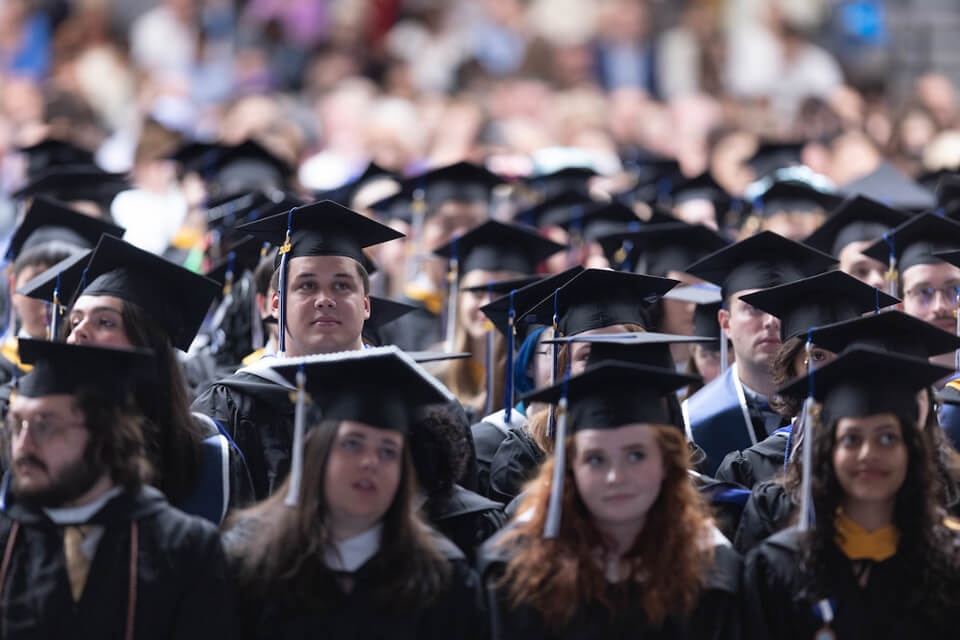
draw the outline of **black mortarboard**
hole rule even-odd
[[[33,366],[32,370],[17,382],[17,394],[32,398],[62,394],[72,394],[82,388],[93,387],[112,397],[120,397],[119,390],[132,390],[137,382],[148,380],[153,370],[153,352],[145,349],[123,349],[99,346],[70,344],[59,342],[21,338],[18,347],[19,356],[22,362]]]
[[[402,190],[392,195],[377,201],[369,205],[369,209],[373,211],[379,219],[385,221],[398,220],[403,221],[409,224],[412,222],[412,215],[413,199],[411,193]]]
[[[528,177],[523,180],[530,189],[538,193],[542,199],[547,199],[564,191],[578,191],[586,194],[588,190],[588,181],[599,174],[593,169],[588,167],[567,167],[547,174],[541,174]]]
[[[95,167],[73,166],[64,167],[53,167],[38,174],[25,185],[12,194],[17,199],[43,194],[64,202],[91,201],[107,209],[119,192],[130,189],[130,184],[123,174],[109,173]]]
[[[370,316],[363,322],[362,335],[370,343],[379,346],[381,339],[378,332],[381,327],[400,318],[409,313],[416,311],[418,307],[398,301],[370,295]]]
[[[943,215],[951,219],[956,219],[960,218],[960,175],[953,171],[951,171],[940,177],[936,185],[936,189],[935,193],[937,201],[937,206]]]
[[[701,258],[730,244],[727,238],[702,225],[692,225],[680,222],[641,225],[637,230],[612,233],[597,239],[609,257],[627,242],[632,246],[631,254],[635,256],[636,270],[651,275],[664,276],[670,271],[682,271]]]
[[[236,145],[228,145],[220,146],[212,167],[205,167],[215,172],[215,178],[221,189],[228,191],[246,188],[280,187],[293,173],[293,167],[254,139],[248,139]]]
[[[816,344],[835,353],[839,353],[853,346],[867,346],[895,353],[921,358],[928,358],[960,349],[960,337],[951,332],[945,331],[930,323],[898,310],[890,310],[819,327],[812,332],[811,339]]]
[[[6,260],[13,260],[23,251],[46,242],[59,241],[83,249],[92,248],[103,234],[121,237],[126,229],[105,220],[86,215],[69,207],[64,203],[45,196],[37,196],[32,201],[10,239],[5,254]]]
[[[629,203],[643,202],[652,203],[658,199],[667,197],[673,192],[674,186],[686,180],[685,179],[677,159],[660,156],[654,156],[647,153],[637,155],[633,158],[625,159],[624,163],[628,170],[635,178],[635,184],[619,195]]]
[[[730,201],[730,196],[716,181],[708,171],[698,176],[680,182],[674,186],[672,193],[672,204],[675,206],[691,200],[708,200],[716,205],[719,214],[726,209]]]
[[[92,250],[85,250],[55,264],[25,283],[16,293],[47,302],[54,302],[56,297],[63,305],[69,303],[71,297],[80,285],[84,271],[93,252]]]
[[[511,298],[514,312],[515,325],[521,338],[527,325],[536,323],[537,318],[525,317],[528,311],[557,289],[585,270],[582,266],[576,266],[561,273],[539,279],[524,286],[509,290],[502,296],[481,307],[480,311],[490,320],[501,334],[506,335],[509,331],[509,318],[511,307]],[[509,295],[512,290],[514,295]]]
[[[294,208],[288,212],[281,213],[239,226],[237,230],[254,236],[261,240],[278,246],[283,245],[289,228],[291,245],[288,258],[304,256],[346,256],[366,265],[367,260],[363,252],[363,248],[404,237],[404,235],[378,222],[331,201],[321,201]]]
[[[422,190],[423,196],[430,211],[447,201],[453,201],[467,203],[488,202],[493,188],[504,180],[484,167],[467,162],[460,162],[430,170],[402,181],[401,190],[415,195],[418,190]]]
[[[747,164],[754,170],[757,181],[763,178],[779,169],[801,164],[801,153],[804,146],[803,142],[781,142],[767,141],[760,143],[753,155],[748,159]]]
[[[87,149],[82,148],[70,141],[48,138],[30,146],[22,147],[18,150],[27,157],[27,176],[33,176],[51,167],[75,165],[95,166],[93,153]]]
[[[908,215],[901,211],[887,206],[866,196],[858,195],[846,199],[833,211],[828,219],[815,231],[806,238],[802,243],[837,257],[844,247],[854,242],[873,241],[908,219]]]
[[[918,409],[916,395],[920,390],[953,373],[952,369],[932,364],[927,360],[864,347],[855,347],[815,370],[812,374],[795,379],[778,389],[778,393],[790,397],[806,397],[811,389],[814,398],[822,404],[821,423],[828,426],[843,417],[863,417],[885,413],[910,416],[916,419]]]
[[[587,357],[587,368],[605,361],[613,361],[659,367],[669,369],[675,365],[670,350],[670,344],[710,343],[711,338],[650,332],[636,332],[623,334],[585,335],[543,340],[544,343],[562,343],[583,342],[590,343],[590,351]]]
[[[935,208],[936,202],[935,195],[912,180],[887,162],[883,162],[870,174],[843,186],[843,191],[850,195],[862,194],[884,203],[892,207],[914,211]]]
[[[722,302],[718,300],[717,302],[711,303],[698,303],[695,308],[694,313],[694,335],[699,337],[710,338],[712,341],[704,345],[709,351],[720,351],[721,345],[721,330],[718,319],[718,313],[722,307]]]
[[[613,232],[636,228],[640,228],[642,222],[635,212],[628,206],[618,201],[612,201],[604,203],[592,203],[582,208],[569,210],[570,216],[564,220],[560,220],[554,223],[572,233],[577,231],[584,240],[591,241]]]
[[[685,269],[685,272],[707,281],[720,285],[723,299],[742,290],[768,288],[825,271],[835,263],[835,259],[829,255],[783,237],[771,231],[764,231],[711,254]]]
[[[254,271],[261,260],[263,249],[263,242],[256,238],[248,236],[225,251],[223,258],[216,263],[206,272],[205,276],[223,285],[226,284],[228,270],[232,273],[233,279],[237,280],[244,271]]]
[[[236,193],[225,199],[220,198],[208,202],[207,217],[207,224],[210,229],[232,229],[238,225],[251,222],[292,209],[305,204],[303,200],[280,189],[261,190]]]
[[[671,421],[667,408],[666,397],[677,390],[698,381],[699,377],[678,373],[674,369],[607,361],[588,368],[581,374],[527,394],[522,398],[525,404],[536,402],[557,404],[564,395],[568,398],[571,432],[595,429],[609,429],[640,423],[670,425]]]
[[[102,236],[89,261],[77,295],[107,295],[117,297],[140,306],[166,331],[173,347],[187,351],[220,288],[217,282],[111,236]]]
[[[741,300],[780,319],[780,335],[782,341],[805,334],[813,328],[845,320],[861,317],[864,313],[897,304],[899,300],[880,291],[841,271],[832,271],[742,296]]]
[[[916,182],[925,189],[936,194],[939,203],[939,194],[937,194],[937,189],[940,182],[945,177],[957,175],[957,170],[940,168],[935,170],[924,170],[915,177]]]
[[[550,197],[536,205],[518,213],[515,218],[516,221],[538,228],[543,228],[553,226],[563,226],[566,221],[576,217],[582,217],[584,209],[596,202],[583,192],[574,190],[564,190]]]
[[[960,224],[930,213],[924,213],[909,220],[877,240],[863,251],[864,254],[884,263],[888,263],[890,254],[893,253],[900,273],[915,265],[940,263],[944,261],[934,254],[951,250],[960,249]]]
[[[769,216],[785,212],[810,212],[819,209],[826,211],[832,210],[839,206],[843,199],[841,195],[818,189],[808,183],[798,180],[777,181],[772,185],[766,191],[753,201],[753,212],[765,216]]]
[[[396,177],[393,173],[378,165],[374,162],[370,162],[361,174],[338,187],[317,193],[313,196],[315,200],[330,200],[347,207],[351,207],[353,199],[360,190],[369,182],[374,179],[382,178],[386,179]]]
[[[417,409],[425,406],[450,402],[455,399],[447,389],[406,354],[393,345],[339,353],[282,359],[277,359],[271,368],[295,385],[297,373],[302,370],[306,379],[305,388],[314,404],[321,409],[324,420],[353,420],[378,428],[407,432]]]
[[[496,281],[480,285],[469,287],[461,287],[459,291],[468,291],[476,293],[488,292],[498,296],[510,293],[510,291],[520,289],[543,279],[545,276],[528,276],[526,277]]]
[[[665,278],[600,269],[589,269],[580,273],[528,311],[527,315],[533,315],[539,324],[551,324],[555,311],[558,316],[558,336],[574,335],[590,330],[621,324],[635,324],[646,327],[648,320],[646,309],[664,294],[676,285],[678,281]]]
[[[221,144],[214,142],[192,141],[183,144],[176,148],[168,157],[182,166],[187,171],[194,171],[200,173],[204,178],[211,176],[216,166],[216,162],[223,148]]]
[[[539,235],[535,229],[515,224],[507,224],[492,220],[488,220],[447,243],[434,251],[436,255],[449,259],[456,257],[458,261],[458,272],[461,277],[472,270],[511,271],[521,274],[534,274],[539,264],[566,247]]]

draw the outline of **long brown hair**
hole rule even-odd
[[[605,543],[577,489],[571,462],[576,459],[575,439],[571,435],[566,442],[566,460],[562,521],[558,537],[550,540],[542,538],[555,457],[547,461],[532,484],[519,512],[533,509],[533,517],[506,534],[499,544],[516,550],[500,583],[511,603],[533,606],[551,626],[561,629],[570,621],[576,610],[570,603],[599,603],[612,612],[618,608],[608,592],[609,585],[593,553]],[[688,478],[688,452],[683,433],[674,426],[652,425],[664,460],[664,475],[659,495],[646,517],[643,529],[624,558],[630,562],[630,576],[619,585],[627,588],[640,584],[640,602],[628,602],[621,606],[641,607],[651,624],[659,626],[669,614],[692,611],[712,557],[712,548],[703,542],[710,528],[707,506]]]
[[[480,411],[484,409],[486,397],[486,388],[485,381],[477,381],[473,372],[474,356],[468,358],[453,360],[438,369],[437,376],[463,404]],[[494,330],[493,343],[493,372],[492,398],[488,401],[490,413],[503,409],[506,360],[506,340],[500,333]],[[469,336],[462,321],[458,320],[455,332],[453,352],[472,352],[472,347]]]
[[[227,552],[235,562],[237,577],[242,588],[256,597],[262,597],[279,590],[303,605],[318,608],[334,604],[331,595],[337,587],[334,573],[324,564],[324,554],[332,543],[324,487],[329,458],[341,422],[324,420],[309,430],[304,441],[304,465],[298,507],[289,507],[285,503],[290,481],[289,477],[270,497],[254,506],[231,515],[223,527],[228,533]],[[376,576],[371,604],[372,608],[394,610],[429,603],[449,581],[449,566],[432,539],[432,535],[416,514],[414,504],[415,476],[409,448],[404,443],[400,480],[396,494],[382,520],[383,528],[380,547],[369,565]]]

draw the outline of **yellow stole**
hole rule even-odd
[[[415,301],[422,302],[427,309],[434,315],[439,315],[443,309],[445,296],[442,291],[436,290],[428,290],[415,282],[411,282],[405,288],[405,293],[408,298]]]
[[[245,367],[250,366],[261,359],[265,353],[265,348],[261,348],[249,354],[243,358],[241,362]]]
[[[8,361],[24,372],[30,372],[34,366],[21,363],[18,351],[18,338],[14,337],[11,337],[0,346],[0,355]]]
[[[890,525],[872,532],[868,532],[838,509],[835,517],[836,543],[843,553],[851,560],[871,560],[877,562],[881,562],[890,558],[896,553],[899,539],[899,529],[894,525]]]

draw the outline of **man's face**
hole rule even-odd
[[[16,394],[12,399],[5,428],[11,444],[11,467],[14,491],[19,498],[37,505],[53,507],[68,504],[88,491],[104,473],[92,459],[92,453],[88,451],[89,435],[82,412],[75,406],[73,395],[59,394],[33,398]]]
[[[956,333],[956,319],[953,315],[957,308],[956,289],[960,284],[960,268],[946,263],[925,265],[914,265],[904,270],[901,275],[901,288],[903,295],[903,310],[908,314],[926,321],[946,331]]]
[[[369,295],[365,294],[357,263],[351,258],[339,256],[303,256],[289,260],[287,279],[286,325],[287,354],[293,356],[320,354],[360,348],[363,323],[370,315]],[[279,295],[275,292],[272,297],[272,315],[279,319]]]
[[[719,310],[719,324],[725,331],[732,344],[737,362],[744,363],[748,366],[769,368],[781,344],[779,333],[780,329],[780,320],[764,312],[741,300],[740,297],[759,290],[752,289],[738,292],[730,297],[727,309]]]
[[[44,301],[28,297],[18,293],[13,293],[12,302],[21,326],[31,337],[42,339],[46,337],[47,320],[46,305]],[[13,291],[17,290],[30,280],[44,271],[49,265],[34,265],[23,268],[15,277]]]
[[[883,263],[866,255],[861,252],[873,242],[869,241],[858,241],[847,244],[839,253],[839,269],[871,286],[884,290],[886,285],[885,275],[887,268]]]

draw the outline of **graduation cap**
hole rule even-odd
[[[527,317],[527,312],[560,287],[585,270],[582,266],[575,266],[569,269],[549,277],[539,278],[528,284],[508,290],[500,297],[481,307],[480,311],[487,317],[498,331],[506,337],[510,332],[510,317],[512,308],[514,318],[514,324],[521,340],[524,334],[524,328],[530,324],[535,324],[537,319],[533,317]]]
[[[467,359],[473,355],[469,352],[453,352],[431,351],[405,351],[404,353],[419,364],[423,364],[443,361]]]
[[[96,167],[77,166],[51,167],[36,175],[25,185],[12,194],[14,198],[19,199],[43,194],[64,202],[83,201],[92,201],[107,210],[118,193],[130,189],[130,185],[124,174],[108,173]]]
[[[216,142],[190,141],[179,146],[171,152],[168,158],[178,163],[187,171],[195,171],[206,177],[206,174],[211,174],[218,156],[224,146]]]
[[[676,285],[678,281],[665,278],[600,269],[587,269],[574,277],[540,302],[525,314],[533,316],[539,324],[550,324],[555,317],[558,336],[571,336],[590,330],[621,324],[637,324],[643,326],[648,323],[646,309],[664,294]]]
[[[493,188],[503,182],[501,178],[484,167],[467,162],[462,161],[454,164],[430,170],[419,175],[405,179],[401,184],[402,191],[413,194],[415,200],[420,190],[430,212],[445,202],[452,201],[467,203],[488,203]]]
[[[383,326],[419,309],[415,306],[386,298],[370,295],[370,316],[363,322],[362,337],[375,346],[379,346],[382,341],[379,335],[379,331]]]
[[[814,329],[811,334],[811,341],[822,348],[839,353],[853,346],[866,346],[919,358],[928,358],[960,349],[960,337],[951,332],[945,331],[930,323],[898,310],[889,310],[878,313],[821,326]]]
[[[764,231],[710,254],[685,269],[686,273],[721,286],[721,292],[724,299],[735,293],[748,289],[760,289],[778,285],[822,272],[831,267],[835,262],[834,257],[769,231]]]
[[[71,297],[81,282],[83,273],[93,252],[89,250],[81,251],[67,258],[50,267],[27,282],[17,290],[19,294],[53,304],[48,331],[48,338],[55,341],[59,335],[64,308],[71,302]]]
[[[277,187],[283,185],[293,173],[293,167],[254,139],[248,139],[236,145],[216,145],[213,155],[201,152],[192,163],[186,163],[185,167],[199,172],[206,182],[214,182],[224,191],[238,190],[244,188],[256,188]]]
[[[351,206],[353,199],[356,195],[366,184],[375,179],[393,179],[396,177],[394,173],[378,165],[374,162],[370,162],[365,169],[360,175],[353,179],[336,188],[316,193],[314,199],[317,200],[330,200],[347,207]]]
[[[819,189],[806,182],[798,180],[787,180],[774,182],[770,187],[753,202],[753,211],[766,217],[779,213],[808,212],[820,209],[827,211],[833,210],[844,201],[841,195]]]
[[[74,165],[82,165],[95,166],[93,153],[69,141],[51,138],[47,138],[35,144],[18,149],[27,157],[27,176],[33,176],[51,167]]]
[[[826,221],[802,242],[807,245],[837,257],[846,246],[854,242],[873,241],[908,219],[907,214],[866,196],[856,195],[846,199],[834,210]]]
[[[936,200],[933,194],[902,173],[892,165],[885,161],[880,164],[873,172],[861,178],[843,186],[843,191],[851,195],[862,194],[884,203],[892,207],[914,211],[919,211],[936,207]]]
[[[605,235],[619,231],[639,229],[642,222],[635,212],[628,206],[618,201],[613,201],[604,203],[592,203],[582,208],[570,209],[570,215],[566,219],[557,221],[556,225],[563,228],[572,234],[578,234],[583,240],[593,241]]]
[[[937,206],[943,215],[951,219],[956,219],[960,218],[960,176],[954,171],[950,171],[941,176],[936,185],[935,193],[937,201]]]
[[[759,180],[780,169],[801,164],[801,155],[805,142],[788,142],[764,141],[759,144],[757,149],[747,161],[747,165],[753,169],[757,180]]]
[[[552,226],[564,226],[564,223],[572,218],[582,216],[584,210],[595,202],[590,196],[581,191],[573,190],[564,190],[544,200],[536,205],[518,213],[515,217],[516,221],[541,229]]]
[[[891,262],[891,270],[895,267],[901,273],[912,266],[924,264],[938,264],[944,261],[935,254],[960,248],[960,224],[930,213],[924,213],[905,222],[883,236],[864,250],[864,254],[882,262]]]
[[[248,236],[225,251],[225,256],[211,267],[204,275],[209,278],[225,286],[245,271],[252,271],[256,269],[263,253],[263,242],[252,236]]]
[[[81,345],[21,338],[18,345],[18,353],[22,362],[34,366],[30,372],[18,380],[16,388],[19,395],[33,398],[62,394],[72,394],[83,388],[93,387],[111,397],[119,397],[119,390],[132,391],[136,382],[148,380],[154,369],[153,352],[146,349],[118,348],[88,345]]]
[[[742,296],[741,300],[780,319],[780,335],[782,341],[805,334],[813,328],[841,321],[860,317],[865,313],[900,303],[898,299],[884,293],[841,271],[832,271]]]
[[[232,229],[237,225],[251,222],[283,212],[284,213],[295,207],[303,206],[305,202],[300,198],[279,189],[264,189],[233,194],[228,198],[221,201],[215,200],[208,202],[207,215],[207,226],[211,229]]]
[[[815,399],[822,404],[821,423],[828,426],[843,417],[863,417],[890,412],[898,415],[917,416],[916,393],[953,373],[952,369],[932,364],[926,359],[903,355],[863,346],[856,346],[825,365],[816,368],[814,373],[789,381],[777,391],[782,394],[803,398],[811,388]]]
[[[640,153],[624,159],[624,163],[629,173],[633,175],[635,179],[634,185],[619,195],[630,204],[638,202],[652,203],[658,200],[667,198],[674,190],[674,186],[686,180],[676,159],[647,153]]]
[[[21,221],[15,229],[8,243],[5,255],[6,260],[15,260],[23,251],[47,242],[58,241],[83,249],[92,248],[103,234],[121,237],[125,231],[123,227],[99,218],[92,217],[75,210],[65,204],[47,196],[36,196],[31,202]]]
[[[471,270],[510,271],[520,274],[534,274],[539,264],[566,247],[539,235],[535,230],[519,225],[489,220],[470,230],[434,251],[436,255],[452,260],[456,257],[458,264],[458,274],[461,278]]]
[[[709,172],[704,172],[698,176],[679,182],[672,191],[672,202],[674,206],[693,200],[707,200],[713,203],[719,211],[729,205],[730,197]]]
[[[620,248],[625,248],[628,243],[639,260],[636,269],[651,275],[664,276],[670,271],[682,271],[698,260],[730,244],[727,238],[702,225],[691,225],[680,221],[664,224],[653,224],[643,225],[633,231],[616,232],[602,236],[598,240],[608,257],[615,259]]]
[[[168,335],[173,347],[186,351],[189,347],[221,287],[217,282],[111,236],[101,237],[82,276],[76,295],[113,296],[141,306]]]
[[[588,193],[588,181],[599,174],[591,167],[584,167],[570,166],[549,173],[530,176],[521,181],[532,190],[539,194],[542,199],[548,199],[565,191]]]
[[[490,282],[485,284],[462,288],[461,291],[466,291],[476,293],[482,293],[487,292],[501,296],[515,290],[520,289],[543,279],[545,277],[537,275]]]
[[[544,343],[553,343],[566,344],[578,342],[590,343],[590,350],[587,357],[586,367],[591,367],[605,361],[613,361],[659,367],[669,369],[675,365],[669,347],[673,344],[705,344],[711,342],[711,338],[651,332],[636,332],[632,333],[583,335],[543,340]]]
[[[298,503],[303,465],[303,440],[306,427],[306,403],[308,394],[312,403],[321,410],[324,420],[352,420],[377,428],[407,433],[413,421],[416,411],[426,406],[452,402],[455,398],[448,390],[409,356],[394,346],[277,360],[272,369],[297,387],[291,478],[286,502],[290,506]]]

